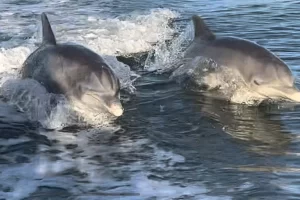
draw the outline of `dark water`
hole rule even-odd
[[[61,130],[51,130],[43,128],[36,120],[29,120],[26,113],[17,112],[14,107],[8,107],[9,102],[0,105],[0,199],[152,199],[300,199],[300,163],[299,132],[300,106],[296,104],[283,104],[263,105],[258,107],[233,104],[183,90],[177,83],[169,82],[166,76],[152,73],[141,76],[134,84],[136,90],[134,94],[124,95],[130,99],[124,103],[125,113],[113,124],[118,130],[112,128],[100,129],[72,128]],[[36,19],[43,10],[53,14],[53,23],[60,25],[57,29],[60,35],[65,35],[64,29],[75,30],[77,35],[89,26],[79,19],[88,15],[104,18],[126,17],[130,15],[137,17],[156,8],[168,9],[181,14],[175,21],[176,32],[184,31],[190,24],[189,17],[193,14],[202,15],[215,33],[219,35],[232,35],[253,40],[275,52],[289,65],[295,76],[299,79],[300,26],[298,22],[300,5],[298,1],[277,0],[237,2],[232,0],[204,1],[124,1],[78,1],[74,0],[49,2],[43,1],[4,1],[0,5],[0,46],[9,49],[1,54],[7,61],[0,65],[1,71],[6,73],[7,63],[12,63],[17,55],[10,57],[5,54],[11,48],[24,45],[36,31]],[[63,21],[72,20],[72,24]],[[142,62],[139,67],[144,67]]]

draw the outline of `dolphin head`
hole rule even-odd
[[[294,79],[291,72],[287,66],[283,62],[278,64],[272,64],[265,66],[265,70],[252,76],[250,81],[250,85],[258,94],[267,98],[274,99],[279,99],[288,100],[296,102],[300,102],[300,93],[294,84]]]
[[[41,57],[48,62],[46,63],[44,68],[50,73],[49,77],[50,83],[45,84],[52,86],[48,88],[55,92],[53,93],[64,93],[68,99],[80,109],[86,109],[97,114],[102,112],[107,111],[115,116],[121,116],[123,113],[123,108],[120,99],[120,84],[119,80],[111,69],[98,54],[81,45],[71,44],[58,44],[56,40],[47,16],[44,12],[41,16],[43,31],[43,41],[41,46],[45,54],[37,53],[33,60],[33,64],[36,65]],[[30,64],[27,74],[23,72],[23,76],[28,76],[32,68]]]
[[[288,66],[278,57],[267,49],[251,41],[239,38],[231,37],[217,37],[209,28],[201,17],[196,15],[192,17],[194,28],[194,39],[188,48],[185,53],[185,58],[194,58],[198,56],[209,58],[215,61],[220,65],[229,67],[238,71],[245,82],[245,83],[259,98],[264,99],[268,98],[273,99],[282,99],[300,102],[300,93],[294,85],[294,79]]]
[[[91,72],[84,80],[78,84],[77,91],[77,98],[83,104],[92,110],[99,112],[107,111],[113,115],[117,117],[123,115],[123,108],[120,99],[120,83],[118,78],[114,74],[110,68],[103,63],[102,66],[96,71]]]

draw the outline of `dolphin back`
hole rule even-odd
[[[47,44],[56,45],[56,40],[50,24],[47,16],[44,12],[41,14],[42,28],[43,40],[43,44]]]

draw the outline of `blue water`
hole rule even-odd
[[[163,58],[174,59],[178,54],[172,54],[176,49],[164,48],[165,40],[176,40],[173,35],[186,33],[187,41],[191,31],[190,17],[194,14],[201,15],[216,34],[241,37],[252,40],[270,49],[288,64],[296,78],[299,79],[300,25],[300,2],[291,0],[241,1],[226,0],[208,1],[180,1],[176,0],[158,1],[126,1],[30,0],[23,1],[1,0],[0,5],[0,73],[1,78],[0,131],[0,199],[56,199],[140,199],[280,199],[300,199],[300,162],[299,131],[300,107],[296,104],[281,104],[263,105],[259,107],[233,104],[184,90],[178,83],[168,81],[166,75],[154,73],[139,73],[145,68],[163,68],[168,62]],[[123,79],[122,99],[125,109],[124,115],[106,127],[98,128],[71,123],[65,110],[59,112],[47,104],[49,98],[37,83],[27,85],[18,78],[17,74],[23,61],[36,47],[40,41],[40,28],[39,15],[46,11],[59,41],[66,40],[83,44],[103,55],[108,55]],[[126,62],[132,67],[131,72],[142,76],[131,83],[127,73],[129,69],[112,58],[132,54],[138,58],[139,53],[153,55],[153,50],[157,50],[152,60],[137,59],[137,63],[130,61]],[[18,95],[6,95],[13,90],[22,88],[35,90],[35,95],[42,99],[32,104],[34,98],[22,98]],[[177,48],[184,47],[184,43],[172,46]],[[131,84],[136,90],[130,90]]]

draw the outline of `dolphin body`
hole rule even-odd
[[[120,84],[119,80],[112,70],[99,55],[83,46],[75,44],[60,44],[56,43],[56,40],[46,14],[42,13],[41,17],[42,25],[43,41],[39,48],[34,51],[26,60],[23,64],[22,72],[22,78],[29,78],[34,79],[44,86],[48,92],[58,94],[63,94],[71,101],[77,101],[81,103],[97,114],[103,112],[107,111],[115,116],[121,116],[123,113],[123,108],[120,99]]]
[[[233,37],[217,37],[207,26],[200,16],[194,15],[192,18],[194,26],[194,39],[185,52],[184,57],[186,59],[192,59],[199,56],[214,60],[219,66],[225,66],[238,72],[249,89],[259,95],[263,99],[283,99],[298,102],[300,102],[300,93],[294,85],[294,79],[288,66],[279,58],[265,48],[255,43],[244,39]]]

